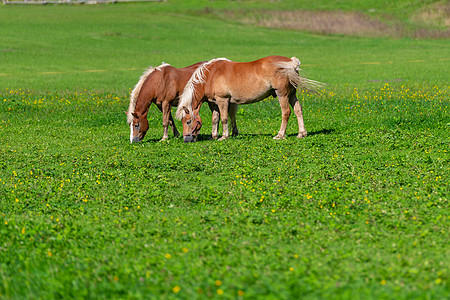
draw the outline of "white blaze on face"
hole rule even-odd
[[[130,143],[133,143],[133,123],[130,123]]]

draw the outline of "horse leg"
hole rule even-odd
[[[179,132],[176,127],[174,120],[172,116],[170,108],[169,109],[169,124],[171,127],[175,138],[178,138],[180,136]]]
[[[220,97],[216,98],[216,102],[219,109],[221,121],[222,122],[223,130],[222,137],[218,140],[221,141],[229,138],[228,123],[228,113],[229,99],[227,98],[218,98]]]
[[[236,104],[230,103],[229,106],[228,111],[230,120],[232,127],[232,136],[235,137],[239,134],[238,129],[236,123],[236,115],[238,107],[238,105]]]
[[[285,134],[288,121],[289,118],[291,113],[291,110],[289,106],[289,99],[287,95],[285,94],[281,95],[277,93],[277,97],[278,97],[281,110],[282,114],[282,120],[280,129],[278,133],[274,138],[274,139],[278,139],[280,140],[285,138]]]
[[[165,102],[163,102],[162,105],[158,105],[158,107],[161,111],[163,115],[163,120],[162,124],[164,129],[163,137],[162,137],[161,141],[164,141],[168,139],[168,130],[170,115],[171,115],[170,110],[170,104]]]
[[[295,115],[296,114],[298,122],[299,132],[297,138],[302,138],[307,136],[307,132],[304,125],[302,110],[302,107],[296,96],[295,92],[294,91],[289,98],[290,105],[291,105],[294,110]]]
[[[208,102],[208,104],[211,110],[212,114],[212,139],[217,139],[218,137],[218,127],[220,116],[219,109],[217,105],[211,102]]]

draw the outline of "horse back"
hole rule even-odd
[[[269,95],[274,94],[274,90],[284,88],[289,88],[289,80],[284,76],[280,76],[278,70],[280,69],[277,63],[287,62],[291,62],[290,58],[279,56],[270,56],[250,62],[219,61],[209,67],[209,74],[205,84],[205,91],[206,97],[211,99],[216,97],[231,98],[232,102],[241,103],[251,103],[265,98]]]
[[[166,68],[162,75],[163,75],[163,79],[165,86],[165,90],[174,90],[177,94],[177,96],[182,93],[186,84],[197,68],[201,66],[205,62],[199,62],[190,66],[182,68],[176,68],[171,66]]]
[[[160,104],[164,102],[169,102],[173,105],[176,105],[178,100],[179,95],[183,92],[184,87],[196,69],[203,64],[203,62],[199,62],[190,66],[182,68],[177,68],[169,65],[154,72],[148,77],[142,88],[141,93],[142,97],[149,99],[157,104]]]

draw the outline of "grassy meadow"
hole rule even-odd
[[[449,203],[450,185],[450,97],[449,93],[450,45],[449,39],[413,38],[410,32],[421,30],[448,31],[439,21],[424,23],[419,16],[444,2],[428,1],[362,1],[331,2],[327,1],[193,1],[171,0],[160,3],[136,3],[96,5],[0,6],[0,299],[108,298],[131,299],[446,299],[450,293]],[[237,118],[240,136],[222,142],[210,141],[211,115],[206,107],[201,112],[204,123],[199,142],[188,145],[173,137],[162,143],[162,114],[152,105],[149,115],[150,129],[142,144],[129,144],[129,131],[124,112],[128,107],[130,92],[147,66],[165,62],[180,67],[219,56],[238,61],[248,61],[274,54],[300,58],[304,76],[328,84],[316,93],[296,92],[303,106],[307,138],[298,140],[295,115],[291,116],[285,141],[273,141],[281,122],[281,112],[276,98],[239,108]],[[263,18],[266,11],[285,11],[296,10],[359,12],[388,25],[408,28],[404,36],[364,36],[334,35],[253,24],[238,19],[243,14]]]

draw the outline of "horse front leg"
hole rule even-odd
[[[239,132],[236,123],[236,115],[238,107],[238,105],[230,102],[228,111],[230,120],[232,127],[232,136],[235,137],[239,134]]]
[[[208,102],[208,104],[212,113],[212,139],[217,139],[218,137],[218,127],[220,116],[219,110],[218,106],[214,103],[212,102]]]
[[[278,133],[274,138],[275,139],[280,139],[278,140],[284,139],[288,121],[291,113],[291,110],[289,106],[289,99],[287,95],[277,95],[279,100],[280,105],[282,114],[282,120],[279,132]]]
[[[221,121],[222,122],[223,130],[222,137],[218,140],[221,141],[229,138],[228,123],[228,113],[229,99],[225,98],[216,98],[216,102],[219,109]]]
[[[291,105],[294,110],[295,115],[296,113],[298,123],[299,131],[297,138],[302,138],[307,136],[307,131],[306,131],[303,118],[302,107],[296,96],[295,92],[293,92],[289,98],[290,105]]]

